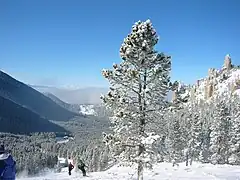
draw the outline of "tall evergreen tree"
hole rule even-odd
[[[169,74],[171,66],[171,58],[162,53],[158,53],[154,48],[158,41],[158,36],[149,19],[145,22],[139,21],[133,25],[131,33],[125,38],[120,50],[120,55],[123,61],[119,65],[115,64],[113,66],[113,70],[103,70],[103,75],[110,83],[110,92],[102,98],[107,108],[111,109],[112,114],[111,121],[113,125],[113,135],[109,139],[108,143],[112,147],[111,150],[117,149],[116,157],[122,161],[126,161],[138,164],[138,179],[143,179],[143,169],[145,165],[150,167],[153,160],[153,153],[152,146],[158,136],[154,132],[150,131],[152,122],[156,120],[153,117],[153,113],[162,110],[166,103],[165,101],[168,90],[169,80]]]
[[[229,144],[230,136],[229,138],[230,126],[230,114],[228,106],[225,99],[221,99],[216,105],[216,108],[214,114],[214,118],[213,122],[211,126],[211,143],[210,150],[212,154],[211,159],[212,163],[223,164],[228,162],[229,150]]]
[[[183,156],[184,142],[182,132],[180,125],[180,118],[183,114],[179,117],[179,113],[175,113],[172,121],[173,121],[170,126],[169,131],[169,151],[171,160],[173,164],[173,167],[176,163],[177,164],[183,160]]]
[[[230,143],[230,154],[231,154],[229,159],[229,163],[234,164],[240,164],[240,110],[239,112],[240,106],[240,99],[238,96],[234,96],[232,100],[231,115],[232,127],[230,133],[230,138],[231,136]]]
[[[200,117],[198,113],[196,111],[192,116],[193,119],[191,124],[190,135],[190,139],[188,143],[189,152],[190,164],[191,166],[193,159],[197,159],[199,157],[201,141],[202,123],[200,120]]]
[[[214,102],[211,103],[207,102],[200,102],[198,105],[198,109],[199,107],[200,111],[202,126],[200,137],[201,144],[200,145],[200,149],[199,158],[200,162],[206,163],[209,162],[210,158],[210,146],[211,136],[210,136],[212,131],[211,129],[211,125],[214,118],[213,111],[214,113]]]

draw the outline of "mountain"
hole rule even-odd
[[[96,115],[96,109],[97,105],[79,105],[80,111],[82,114],[89,115]]]
[[[45,96],[41,93],[32,88],[25,84],[13,78],[7,74],[1,71],[0,72],[0,96],[6,99],[8,99],[15,103],[28,109],[38,114],[42,117],[50,120],[61,121],[65,121],[70,119],[77,115],[77,114],[70,111],[60,106],[53,101],[49,98]]]
[[[42,93],[50,93],[52,94],[63,101],[70,104],[99,104],[101,103],[100,96],[102,94],[106,94],[108,90],[108,88],[104,88],[92,87],[77,89],[73,89],[59,88],[55,87],[43,86],[31,85],[31,87]]]
[[[51,99],[56,103],[62,107],[63,107],[69,110],[70,111],[81,114],[86,115],[96,115],[96,110],[98,107],[98,105],[88,104],[70,104],[65,102],[61,100],[57,97],[54,95],[50,93],[45,92],[44,94],[43,92],[43,94]]]
[[[80,114],[78,113],[80,113],[80,109],[79,105],[74,104],[70,104],[63,101],[51,93],[45,92],[43,94],[48,97],[57,104],[62,107],[72,112]]]
[[[1,124],[0,128],[0,132],[4,132],[22,134],[27,134],[33,132],[66,132],[66,130],[58,125],[48,121],[47,119],[42,118],[37,114],[24,107],[21,106],[15,103],[10,100],[0,96],[0,120]]]

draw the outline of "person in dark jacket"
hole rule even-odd
[[[70,162],[68,167],[69,173],[70,176],[71,174],[71,172],[74,167],[72,163]]]
[[[84,161],[80,160],[78,166],[78,167],[82,172],[84,177],[85,175],[86,177],[86,172],[85,167],[88,167],[82,162]]]
[[[4,145],[1,145],[0,148],[0,180],[15,180],[16,176],[16,163],[13,159],[11,155],[8,151],[5,150]]]

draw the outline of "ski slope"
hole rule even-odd
[[[206,180],[240,180],[240,166],[222,165],[203,164],[195,163],[191,166],[187,167],[183,164],[178,167],[172,167],[170,163],[162,163],[154,166],[153,170],[145,170],[144,175],[144,180],[191,180],[201,180],[199,179]],[[75,168],[72,172],[72,176],[69,176],[65,168],[62,173],[49,173],[45,175],[40,177],[28,178],[17,178],[17,180],[77,180],[81,179],[96,180],[136,180],[136,174],[134,168],[126,167],[121,167],[115,166],[108,170],[103,172],[99,172],[89,173],[89,177],[82,177],[81,173],[75,171]]]

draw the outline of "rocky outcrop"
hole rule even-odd
[[[190,91],[188,91],[189,89],[189,87],[182,83],[178,81],[175,81],[172,85],[171,89],[172,93],[172,97],[171,102],[175,104],[178,104],[183,102],[187,102],[189,100],[190,96]]]
[[[231,70],[233,66],[232,65],[231,58],[229,54],[228,53],[225,57],[224,62],[223,69],[230,70]]]
[[[184,102],[188,101],[203,100],[209,100],[219,95],[227,92],[228,94],[236,92],[236,90],[240,91],[240,68],[237,66],[233,66],[231,60],[231,58],[229,54],[227,54],[224,59],[224,61],[223,65],[221,69],[210,68],[208,71],[208,77],[197,80],[195,84],[189,87],[185,86],[182,86],[180,82],[174,82],[172,90],[172,102],[179,102],[179,99]]]
[[[240,76],[237,75],[240,74],[240,70],[235,68],[232,64],[230,55],[228,54],[227,54],[224,59],[224,63],[221,69],[219,70],[212,68],[211,67],[208,71],[208,76],[205,78],[198,80],[197,80],[196,84],[191,87],[191,94],[190,92],[191,99],[197,99],[208,100],[215,96],[218,91],[221,91],[221,88],[226,90],[226,87],[230,92],[234,93],[233,92],[240,88]],[[230,78],[232,80],[227,80]]]
[[[175,102],[177,98],[177,94],[176,90],[172,92],[172,100],[170,101]]]

